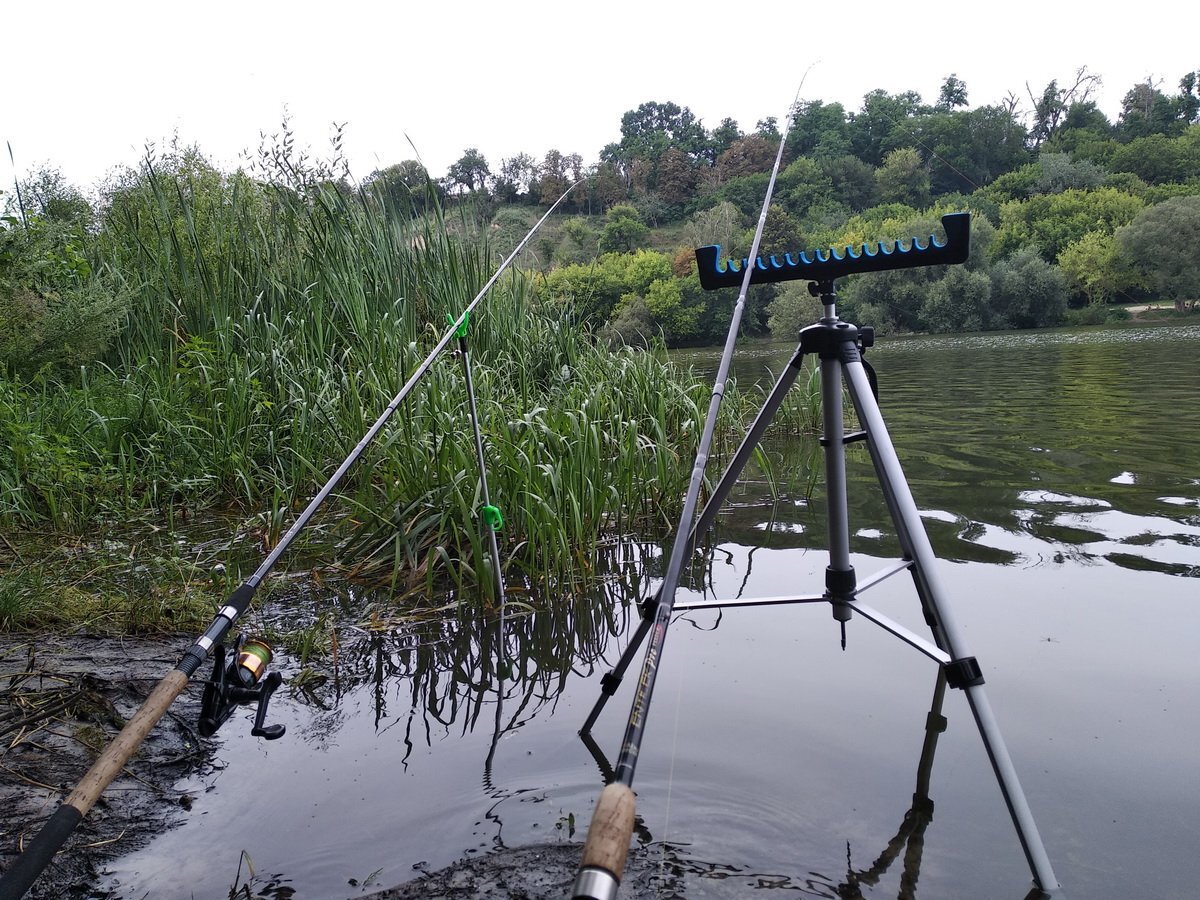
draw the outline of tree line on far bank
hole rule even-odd
[[[1116,122],[1110,122],[1091,99],[1100,79],[1082,69],[1062,85],[1055,80],[1023,102],[1011,95],[999,104],[968,108],[966,84],[951,74],[931,106],[914,92],[871,91],[857,111],[817,100],[801,103],[793,113],[763,245],[765,253],[928,235],[944,211],[971,210],[975,229],[972,259],[962,270],[882,274],[849,279],[842,296],[846,314],[869,317],[883,329],[922,331],[1034,327],[1120,318],[1123,303],[1167,299],[1182,313],[1200,296],[1200,260],[1191,250],[1200,238],[1200,99],[1196,72],[1185,74],[1174,93],[1147,81],[1128,90]],[[689,261],[694,246],[719,243],[729,256],[746,254],[782,130],[768,118],[746,133],[730,118],[707,130],[690,110],[673,103],[647,102],[622,116],[620,141],[604,146],[595,165],[584,167],[580,154],[551,151],[540,163],[525,154],[500,161],[494,172],[478,149],[470,149],[436,182],[413,160],[375,172],[366,182],[397,205],[427,203],[431,183],[447,202],[471,206],[502,243],[524,232],[534,208],[553,202],[569,184],[581,182],[566,201],[569,214],[536,247],[544,294],[579,304],[591,322],[615,339],[637,343],[659,334],[671,345],[718,342],[728,320],[729,298],[704,295]],[[816,310],[802,288],[756,287],[745,319],[747,332],[790,334]]]
[[[730,298],[700,290],[691,250],[716,243],[731,257],[746,254],[782,130],[771,118],[746,131],[730,118],[709,129],[688,109],[671,102],[647,102],[621,117],[620,140],[603,147],[595,164],[585,165],[581,154],[551,150],[540,161],[523,153],[492,166],[478,149],[469,149],[438,179],[412,159],[376,171],[352,186],[336,134],[331,160],[298,155],[287,134],[263,146],[248,171],[218,172],[197,148],[166,148],[112,178],[94,202],[52,169],[36,173],[7,194],[0,230],[0,366],[11,372],[95,360],[129,328],[144,328],[129,297],[138,273],[120,272],[105,251],[114,227],[137,233],[130,201],[150,177],[175,186],[179,240],[171,252],[179,264],[204,258],[208,246],[228,241],[216,231],[231,224],[219,212],[263,183],[321,202],[316,183],[402,220],[437,214],[463,235],[486,235],[498,254],[512,249],[548,203],[579,183],[524,256],[544,301],[572,306],[587,326],[616,342],[639,343],[662,337],[670,346],[719,342],[727,328]],[[1200,93],[1196,73],[1187,73],[1172,92],[1150,82],[1132,86],[1112,123],[1090,98],[1100,79],[1082,70],[1066,83],[971,109],[965,83],[951,74],[931,105],[914,92],[871,91],[856,112],[815,99],[794,109],[762,247],[766,253],[923,236],[937,230],[940,214],[965,208],[973,213],[973,253],[967,266],[858,276],[841,284],[842,314],[887,330],[924,331],[1030,327],[1105,320],[1121,314],[1120,303],[1166,299],[1185,313],[1200,294]],[[746,333],[790,335],[816,312],[813,300],[795,284],[755,287],[743,321]],[[209,288],[182,284],[167,271],[170,292]],[[142,240],[158,242],[174,236],[146,233]]]

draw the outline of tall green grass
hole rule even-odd
[[[268,546],[350,450],[443,333],[447,316],[461,313],[497,263],[473,221],[434,212],[416,219],[364,191],[313,179],[274,184],[215,171],[194,153],[147,162],[111,187],[102,225],[87,248],[95,267],[122,284],[134,311],[108,356],[66,379],[44,375],[0,385],[0,522],[44,522],[76,532],[144,513],[182,515],[214,505],[261,514],[259,536]],[[504,565],[527,582],[588,576],[602,535],[665,532],[678,514],[709,390],[653,352],[608,352],[563,307],[541,305],[520,273],[501,279],[471,322],[469,339],[493,496],[505,512]],[[459,590],[487,590],[485,539],[475,518],[481,502],[461,368],[448,357],[439,361],[342,486],[331,520],[339,525],[319,553],[336,553],[345,572],[408,589],[428,589],[447,580]],[[728,398],[717,456],[731,448],[746,399]]]

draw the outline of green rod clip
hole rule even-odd
[[[481,515],[484,523],[493,531],[497,531],[503,528],[503,520],[501,512],[499,508],[493,505],[486,505],[481,508]]]
[[[470,310],[463,314],[461,323],[455,331],[455,338],[464,339],[468,336],[468,329]],[[454,325],[459,318],[452,314],[447,314],[447,324]]]

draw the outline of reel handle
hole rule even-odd
[[[269,700],[282,683],[282,674],[273,671],[263,676],[271,653],[265,644],[256,641],[248,643],[240,636],[227,663],[225,647],[221,644],[215,646],[213,652],[213,677],[205,684],[198,727],[201,737],[210,737],[224,724],[238,706],[256,704],[255,720],[251,732],[253,736],[274,740],[284,735],[287,726],[278,724],[266,726],[265,721]],[[243,650],[249,646],[254,650],[248,654]]]

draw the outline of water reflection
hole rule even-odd
[[[498,741],[545,710],[551,712],[569,677],[590,675],[603,658],[610,640],[626,630],[632,610],[631,598],[640,597],[662,555],[657,548],[627,542],[598,557],[598,582],[587,592],[563,590],[546,597],[546,589],[531,582],[512,583],[503,621],[495,607],[480,613],[474,603],[458,603],[451,593],[440,607],[392,621],[383,611],[387,598],[348,596],[339,605],[339,614],[344,623],[333,652],[306,667],[292,670],[289,687],[293,697],[314,710],[301,734],[318,749],[328,749],[346,714],[344,700],[352,696],[369,695],[372,720],[378,733],[401,731],[405,752],[398,762],[406,769],[414,749],[454,733],[468,734],[484,723],[493,729],[491,760]],[[294,598],[267,611],[277,628],[294,627],[297,619],[322,619],[319,613],[303,611],[304,598]]]
[[[1086,342],[1047,335],[896,341],[871,351],[881,377],[885,416],[938,554],[943,560],[955,605],[986,664],[1005,732],[1060,876],[1072,897],[1193,897],[1200,874],[1192,848],[1197,763],[1195,583],[1168,574],[1195,576],[1200,558],[1200,416],[1187,414],[1200,394],[1200,370],[1186,362],[1200,341],[1200,330],[1173,329],[1169,339]],[[116,866],[117,897],[225,896],[244,848],[261,872],[283,873],[303,896],[342,896],[379,868],[376,885],[395,884],[466,857],[528,845],[578,841],[605,772],[576,734],[663,563],[658,548],[636,547],[616,558],[598,594],[544,597],[532,586],[513,585],[510,627],[501,640],[495,615],[471,616],[453,603],[427,619],[393,620],[387,606],[339,610],[337,664],[293,665],[287,694],[276,701],[290,738],[263,747],[237,729],[223,731],[217,753],[230,762],[194,786],[195,808],[186,825]],[[750,890],[785,890],[807,897],[1017,897],[1028,883],[1022,856],[961,693],[950,691],[944,702],[955,727],[937,733],[937,766],[925,724],[932,663],[875,628],[855,628],[848,653],[840,652],[828,616],[794,606],[677,624],[664,657],[664,684],[639,773],[638,853],[653,863],[624,896],[744,897]],[[820,580],[826,561],[823,499],[786,488],[773,500],[754,483],[740,487],[689,587],[701,596],[779,595]],[[899,553],[868,459],[850,453],[852,549],[868,572]],[[617,748],[628,689],[600,723],[599,745]],[[884,584],[878,603],[920,629],[919,613]],[[286,829],[263,829],[243,813],[248,795]],[[323,609],[283,604],[277,614],[315,619]],[[933,820],[921,796],[938,798]],[[770,452],[788,452],[789,440],[777,439]]]
[[[881,382],[881,406],[938,555],[948,560],[1022,566],[1106,560],[1123,567],[1189,577],[1200,575],[1200,494],[1200,416],[1183,414],[1200,394],[1200,368],[1194,364],[1200,326],[907,338],[883,341],[869,353]],[[733,541],[797,547],[820,546],[824,513],[819,497],[810,505],[799,489],[764,511],[764,492],[743,487],[741,502],[724,517],[724,536]],[[852,522],[870,526],[885,519],[865,453],[848,451]],[[759,347],[738,372],[743,379],[761,377],[768,368],[778,370],[794,348],[783,344]],[[894,535],[864,530],[857,544],[865,552],[886,556],[896,554]],[[769,452],[780,457],[801,452],[796,441],[767,438]],[[689,360],[701,370],[705,358],[693,353]]]

